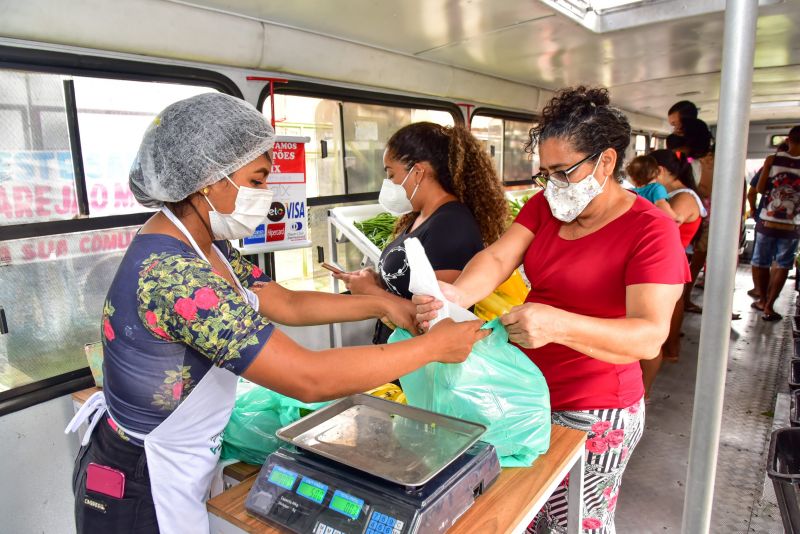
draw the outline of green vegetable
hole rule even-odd
[[[512,220],[516,218],[522,208],[532,195],[526,195],[519,199],[509,200],[509,206],[510,216]]]
[[[388,213],[381,213],[374,217],[358,222],[354,222],[354,226],[366,236],[378,249],[383,250],[390,241],[392,236],[394,225],[397,218]]]

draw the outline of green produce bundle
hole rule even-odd
[[[526,195],[520,199],[508,200],[510,216],[511,220],[515,219],[526,202],[530,199],[532,195]]]
[[[393,233],[393,230],[397,217],[385,212],[379,214],[374,217],[358,222],[354,222],[354,226],[366,236],[379,250],[383,250],[390,241]]]

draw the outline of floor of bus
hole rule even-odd
[[[744,264],[737,271],[733,310],[741,314],[741,319],[732,322],[723,417],[717,466],[711,531],[722,533],[783,533],[780,516],[769,479],[764,478],[770,434],[773,426],[788,426],[788,367],[792,354],[790,321],[764,322],[760,313],[750,308],[752,300],[745,294],[752,286],[749,265]],[[651,533],[680,532],[683,506],[695,383],[701,314],[687,314],[684,323],[680,362],[673,364],[665,363],[658,376],[647,408],[645,433],[632,456],[623,479],[617,513],[617,531],[621,533]],[[788,318],[795,308],[794,280],[789,279],[775,309]],[[702,304],[702,290],[694,289],[693,301]]]

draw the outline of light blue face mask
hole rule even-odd
[[[413,166],[406,175],[400,185],[396,184],[386,177],[383,181],[379,196],[379,203],[390,212],[394,215],[402,215],[411,212],[413,208],[411,201],[419,188],[419,182],[415,187],[409,199],[403,186],[409,177],[414,170]]]

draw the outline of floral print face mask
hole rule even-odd
[[[544,194],[554,217],[563,222],[569,223],[575,220],[591,201],[601,193],[609,177],[607,177],[601,186],[594,176],[600,161],[599,157],[592,173],[579,182],[570,184],[566,187],[558,187],[552,181],[548,181]]]

